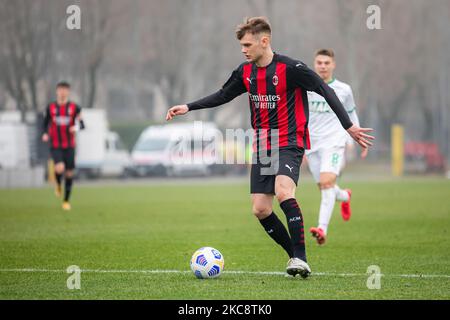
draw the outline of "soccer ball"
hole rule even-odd
[[[193,255],[191,259],[190,264],[191,269],[196,277],[200,279],[211,278],[215,278],[220,275],[224,268],[224,259],[222,254],[218,250],[211,247],[202,247],[196,251]]]

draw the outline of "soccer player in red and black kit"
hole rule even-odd
[[[334,91],[313,71],[301,62],[273,52],[271,48],[271,29],[266,17],[256,17],[248,19],[236,29],[236,34],[247,61],[234,70],[222,89],[211,95],[186,105],[173,106],[167,111],[166,120],[170,120],[175,116],[185,114],[189,111],[215,107],[226,103],[248,91],[252,126],[256,135],[256,146],[251,171],[251,189],[253,212],[271,238],[285,249],[290,258],[287,265],[287,273],[294,276],[298,274],[305,278],[311,273],[306,257],[303,218],[300,208],[295,198],[295,192],[299,176],[300,166],[305,149],[309,148],[308,117],[308,108],[307,91],[313,91],[323,96],[337,116],[341,124],[362,147],[372,146],[373,137],[366,133],[373,129],[359,127],[352,123]],[[263,169],[267,169],[268,163],[262,154],[270,155],[277,153],[278,164],[276,172],[269,174],[263,173]],[[289,233],[273,211],[273,199],[275,195],[286,217]]]
[[[77,131],[76,120],[78,120],[80,129],[85,129],[84,123],[81,117],[81,108],[73,102],[69,101],[70,89],[70,84],[66,82],[59,82],[56,88],[56,101],[49,104],[46,109],[45,114],[43,128],[42,141],[47,142],[50,140],[50,153],[55,165],[56,186],[55,191],[56,196],[61,197],[61,184],[63,176],[65,181],[64,200],[62,206],[63,210],[70,210],[71,206],[69,201],[73,182],[73,175],[75,167],[75,132]]]

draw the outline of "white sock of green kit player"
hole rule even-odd
[[[349,200],[349,196],[348,192],[342,189],[341,190],[337,184],[334,187],[335,192],[336,196],[336,200],[341,202],[345,202]]]
[[[333,211],[336,199],[336,195],[335,190],[334,188],[329,188],[325,189],[321,189],[321,201],[319,215],[319,223],[318,227],[322,229],[325,233],[326,235],[327,231],[327,230]]]

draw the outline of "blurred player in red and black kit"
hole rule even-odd
[[[311,271],[306,259],[303,218],[300,208],[295,198],[295,193],[299,175],[300,166],[305,150],[309,148],[308,118],[309,117],[307,91],[313,91],[324,97],[344,128],[361,146],[368,147],[373,137],[365,133],[373,129],[362,128],[352,123],[346,111],[333,90],[313,71],[301,62],[273,52],[271,46],[271,28],[266,18],[262,17],[249,18],[237,28],[236,34],[247,61],[239,66],[220,90],[213,94],[197,101],[188,104],[174,106],[167,111],[166,120],[171,120],[174,116],[181,115],[193,110],[216,107],[230,101],[243,93],[248,92],[252,124],[256,137],[256,152],[253,156],[251,172],[251,188],[253,212],[271,238],[281,246],[290,257],[286,269],[287,273],[294,276],[298,274],[306,278]],[[267,174],[267,160],[260,156],[262,150],[278,152],[276,168],[272,174]],[[273,199],[275,195],[286,217],[289,233],[273,211]]]
[[[63,210],[70,210],[71,206],[69,201],[72,187],[75,164],[75,133],[78,129],[76,122],[77,119],[79,123],[79,129],[84,129],[85,125],[81,117],[81,108],[73,102],[69,101],[70,89],[70,84],[66,82],[59,82],[56,88],[56,101],[50,103],[47,107],[45,112],[43,128],[42,141],[46,142],[50,142],[50,153],[55,165],[56,186],[55,191],[56,196],[61,197],[61,184],[63,176],[65,181],[64,200],[62,206]]]

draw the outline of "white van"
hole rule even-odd
[[[218,173],[222,167],[218,161],[222,156],[222,140],[216,138],[222,134],[214,123],[206,123],[197,121],[192,123],[172,124],[157,126],[151,126],[145,129],[141,134],[132,151],[131,155],[133,166],[133,171],[137,176],[158,175],[174,176],[197,175],[207,175]]]
[[[7,169],[21,167],[30,167],[30,156],[27,127],[25,124],[17,123],[0,123],[0,168],[5,168]]]
[[[127,175],[131,162],[130,154],[123,145],[118,134],[109,130],[105,111],[101,109],[86,109],[82,111],[83,118],[87,129],[77,132],[76,165],[77,168],[76,173],[77,177],[82,178],[113,177],[123,177]]]

